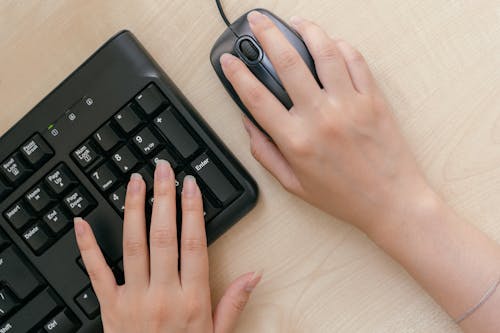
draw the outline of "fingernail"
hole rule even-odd
[[[141,185],[142,175],[138,173],[132,173],[130,179],[130,181],[128,185],[129,190],[135,192],[139,190]]]
[[[249,293],[252,292],[261,280],[263,272],[261,270],[254,272],[250,279],[247,282],[245,286],[245,291]]]
[[[76,235],[79,237],[83,236],[85,232],[85,228],[83,224],[83,219],[80,217],[75,217],[74,220],[74,226]]]
[[[159,180],[163,180],[168,179],[171,173],[171,169],[170,164],[168,161],[160,159],[156,163],[156,178],[157,176]]]
[[[189,197],[194,195],[196,192],[196,180],[193,176],[189,175],[188,175],[184,177],[184,180],[183,187],[182,191],[184,195]]]
[[[256,25],[262,22],[264,18],[264,15],[257,11],[252,11],[247,15],[247,19],[250,24],[252,25]]]
[[[302,17],[298,16],[292,16],[290,19],[290,23],[294,26],[298,26],[300,23],[304,21],[304,19]]]
[[[224,53],[220,58],[220,62],[222,66],[227,66],[233,63],[235,58],[233,55],[226,53]]]

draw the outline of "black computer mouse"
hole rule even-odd
[[[247,18],[249,11],[239,18],[227,28],[217,40],[212,49],[210,54],[211,62],[217,74],[228,92],[244,113],[251,120],[262,130],[240,99],[230,83],[226,78],[221,68],[220,59],[221,55],[225,53],[229,53],[239,58],[247,65],[250,70],[281,102],[289,110],[293,105],[292,101],[284,88],[271,62],[264,52],[251,30]],[[282,32],[289,41],[296,49],[320,85],[315,68],[314,61],[302,39],[294,29],[289,26],[268,10],[260,9],[253,9],[270,18]]]

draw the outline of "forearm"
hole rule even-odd
[[[390,216],[391,220],[384,227],[369,233],[375,242],[402,265],[455,320],[477,303],[485,293],[500,277],[500,246],[481,232],[458,217],[437,195],[431,194],[415,205],[407,205],[407,210],[398,216]],[[500,332],[500,290],[496,291],[478,310],[461,323],[462,328],[469,332]]]

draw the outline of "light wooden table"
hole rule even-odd
[[[208,60],[209,50],[224,27],[213,0],[178,0],[118,1],[86,0],[72,1],[2,0],[0,6],[0,132],[5,132],[109,37],[122,28],[132,30],[210,124],[258,181],[262,194],[257,208],[210,247],[211,275],[214,300],[219,298],[226,285],[239,274],[251,270],[264,269],[264,276],[240,322],[238,332],[457,332],[456,326],[407,274],[363,235],[348,225],[329,217],[283,191],[279,185],[249,154],[247,137],[242,127],[239,110],[223,89]],[[430,0],[410,1],[388,0],[271,0],[251,1],[225,0],[225,5],[229,19],[235,19],[245,11],[258,6],[267,8],[284,18],[297,14],[313,19],[325,27],[332,36],[340,36],[350,41],[364,53],[394,109],[406,135],[432,183],[462,215],[500,242],[500,35],[500,5],[498,0]]]

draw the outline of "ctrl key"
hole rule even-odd
[[[0,332],[4,333],[25,332],[32,332],[35,327],[47,316],[58,307],[58,304],[49,290],[44,290],[36,296],[16,312],[6,321],[0,321]]]
[[[86,315],[90,318],[94,318],[98,314],[99,310],[99,303],[97,298],[94,292],[90,286],[89,286],[75,298],[76,303],[77,303]]]
[[[71,333],[76,332],[80,325],[71,320],[66,311],[62,311],[55,316],[44,325],[44,332],[61,333]]]

